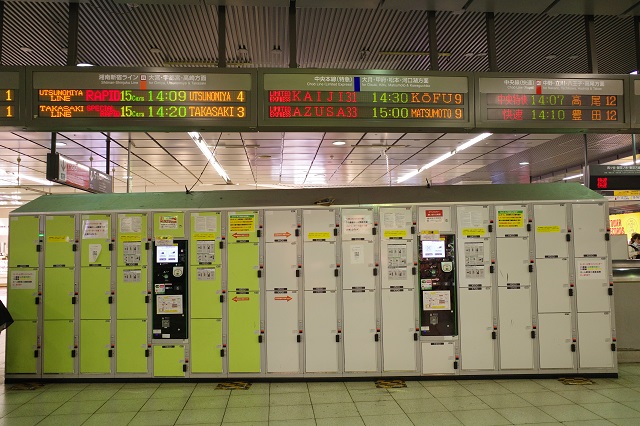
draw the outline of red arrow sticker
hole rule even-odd
[[[289,301],[293,300],[293,298],[289,296],[284,297],[280,296],[282,297],[274,297],[274,300],[279,301],[285,301],[289,302]]]
[[[248,301],[251,299],[248,297],[237,297],[237,296],[231,299],[235,302],[244,301]]]
[[[292,235],[288,232],[283,232],[285,233],[274,233],[274,237],[287,237],[287,238]]]
[[[240,233],[235,233],[231,235],[236,239],[239,238],[248,238],[249,236],[249,234],[247,233],[238,234]]]

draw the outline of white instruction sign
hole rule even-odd
[[[157,295],[156,297],[157,305],[157,314],[183,314],[183,295]]]
[[[142,220],[141,216],[119,216],[119,232],[123,234],[134,233],[140,233],[142,225]]]
[[[578,260],[577,265],[577,269],[578,279],[585,280],[593,280],[606,281],[607,279],[605,275],[606,268],[605,267],[605,260],[599,259],[588,259],[583,260]]]
[[[364,262],[364,247],[361,245],[354,245],[352,246],[351,247],[350,254],[350,258],[351,264],[363,264]]]
[[[200,281],[211,281],[215,280],[216,271],[215,268],[198,268],[197,271],[197,280]]]
[[[159,220],[159,229],[162,230],[177,230],[178,228],[178,216],[176,215],[160,215]]]
[[[102,249],[102,245],[100,244],[89,244],[89,263],[95,263],[98,258],[100,254]]]
[[[124,270],[123,273],[123,281],[128,283],[137,282],[141,282],[142,271],[140,270]]]
[[[343,220],[344,232],[346,234],[370,234],[370,229],[373,224],[372,214],[360,214],[358,215],[345,215]]]
[[[217,232],[217,220],[216,216],[201,216],[199,215],[194,217],[195,233],[212,233]]]
[[[16,290],[21,290],[36,289],[36,271],[11,271],[10,279],[11,289]]]
[[[83,239],[108,239],[109,237],[108,220],[83,220]]]
[[[407,214],[406,210],[401,212],[387,212],[383,213],[382,218],[383,225],[384,229],[404,229],[408,226],[407,219]]]
[[[484,241],[480,241],[478,242],[465,242],[464,246],[465,264],[468,265],[484,265]]]
[[[423,310],[450,310],[451,308],[450,291],[423,291]]]

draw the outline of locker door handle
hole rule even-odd
[[[490,224],[488,226],[488,231],[490,234],[493,230],[493,226],[494,225]]]
[[[183,364],[183,372],[185,372],[186,374],[187,370],[187,365],[185,364]]]
[[[571,234],[566,234],[566,241],[569,242],[571,241]]]
[[[296,277],[300,277],[300,270],[298,269],[296,269],[295,274]]]
[[[37,244],[36,247],[36,252],[41,252],[42,250],[42,248],[40,244]]]
[[[453,366],[453,368],[457,370],[458,368],[458,361],[454,361]]]
[[[574,294],[574,289],[572,288],[570,288],[568,292],[568,293],[571,298]]]
[[[334,276],[337,277],[339,276],[339,270],[336,268],[334,271]]]
[[[532,273],[533,271],[533,264],[529,264],[528,267],[529,272]]]
[[[148,357],[146,358],[150,357],[150,351],[151,350],[147,349],[145,351],[145,357]]]
[[[261,230],[259,230],[261,229],[257,230],[257,237],[260,238],[261,236]]]
[[[299,229],[295,229],[294,234],[296,237],[299,237],[300,233],[300,230]]]
[[[613,343],[611,345],[611,351],[615,352],[616,350],[616,345],[617,344]]]
[[[527,231],[530,232],[531,232],[532,228],[531,224],[529,222],[527,225]]]
[[[490,265],[489,271],[491,272],[489,273],[494,273],[494,265]]]
[[[76,304],[76,297],[74,296],[72,297],[71,298],[71,302],[72,304]]]
[[[607,234],[606,232],[604,236],[605,240],[605,241],[609,241],[610,239],[610,234],[608,231]]]
[[[494,331],[492,333],[492,339],[495,340],[497,339],[497,333],[498,332]]]
[[[531,338],[534,339],[535,339],[536,335],[536,331],[534,330],[532,330],[531,333]]]
[[[416,267],[412,267],[412,275],[416,275],[417,273],[417,269]]]
[[[262,343],[263,339],[263,337],[264,336],[260,335],[258,337],[258,342],[261,343]]]
[[[109,243],[108,248],[109,251],[113,251],[113,243]]]
[[[225,355],[225,351],[226,350],[222,349],[220,351],[220,357],[224,357]]]
[[[577,344],[573,343],[571,345],[571,352],[576,352],[576,345]]]
[[[413,339],[414,341],[418,341],[418,334],[416,331],[413,335]]]
[[[146,304],[150,303],[150,298],[147,294],[147,296],[145,296],[145,302]]]
[[[257,277],[260,278],[261,278],[262,274],[262,272],[263,271],[259,270],[257,272]]]
[[[220,301],[220,303],[224,303],[224,295],[220,295],[219,299]]]
[[[372,230],[372,235],[376,235],[377,233],[377,228],[373,227]]]
[[[151,243],[147,242],[145,244],[145,250],[147,250],[147,252],[150,248],[150,244]]]
[[[373,276],[377,276],[378,274],[378,268],[373,268]]]
[[[608,289],[608,295],[611,296],[613,295],[613,289],[614,288],[610,287]]]
[[[34,357],[37,358],[39,357],[39,350],[34,350]]]
[[[224,241],[220,241],[219,246],[220,249],[224,249]]]
[[[72,245],[72,251],[75,252],[77,251],[77,244],[75,243],[73,244]]]
[[[377,342],[379,341],[379,335],[377,332],[374,336],[374,341]]]
[[[416,232],[415,226],[411,226],[411,234],[415,234]]]
[[[296,339],[297,343],[301,343],[301,336],[299,333],[296,337]]]
[[[339,343],[340,341],[340,336],[338,333],[336,336],[336,342]]]
[[[74,358],[76,357],[76,351],[75,349],[71,351],[71,357]]]
[[[109,358],[113,357],[113,350],[111,349],[109,350],[108,351],[108,357],[111,357]]]
[[[38,305],[40,304],[40,297],[35,297],[35,304]]]
[[[108,304],[113,304],[113,296],[109,296],[108,299]]]
[[[333,229],[333,234],[334,236],[338,236],[338,229],[336,228]]]

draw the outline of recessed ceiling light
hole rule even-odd
[[[341,146],[346,144],[346,142],[342,141],[335,141],[331,144],[338,146]]]
[[[524,161],[519,163],[521,165],[528,165],[531,163]]]
[[[58,142],[57,140],[56,145],[56,147],[62,147],[68,145],[64,142]]]
[[[95,66],[93,64],[85,63],[78,63],[77,66],[80,67],[91,67]]]
[[[549,60],[556,59],[557,57],[557,55],[553,54],[552,54],[545,56],[544,59]]]
[[[25,53],[30,53],[34,52],[34,49],[27,47],[20,47],[20,50]]]

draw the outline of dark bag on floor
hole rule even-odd
[[[2,302],[1,300],[0,302],[0,332],[4,330],[13,323],[13,319],[8,310]]]

